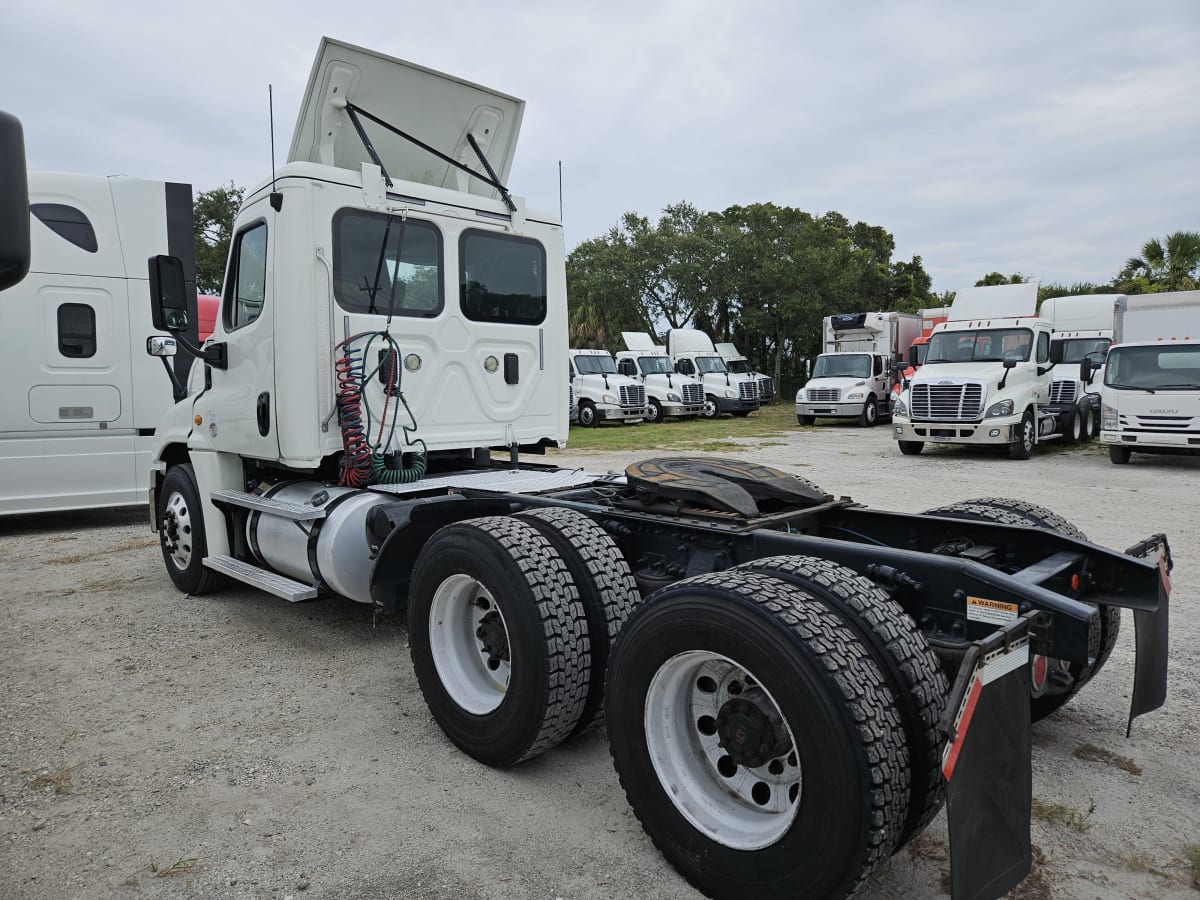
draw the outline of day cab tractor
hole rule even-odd
[[[1125,609],[1132,609],[1138,648],[1129,719],[1160,707],[1166,692],[1169,547],[1159,534],[1121,553],[1093,544],[1053,513],[1021,502],[987,499],[911,514],[871,510],[798,478],[745,460],[670,458],[639,461],[621,474],[593,474],[529,461],[529,454],[564,443],[568,433],[565,253],[560,223],[511,196],[505,186],[524,104],[505,94],[325,38],[310,78],[288,164],[248,194],[237,219],[215,333],[196,353],[205,370],[161,425],[149,494],[167,573],[181,592],[203,595],[231,579],[294,602],[335,595],[407,617],[412,665],[431,713],[453,745],[488,766],[515,766],[604,721],[624,793],[654,844],[697,889],[715,898],[846,897],[948,805],[953,895],[997,898],[1030,870],[1031,720],[1052,714],[1104,666]],[[181,333],[189,318],[176,262],[151,259],[153,315],[166,330]],[[12,231],[0,228],[0,276],[20,254]],[[167,356],[178,342],[152,336],[148,351]]]

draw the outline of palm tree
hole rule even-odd
[[[1164,243],[1155,238],[1143,245],[1141,257],[1130,258],[1126,263],[1125,272],[1130,278],[1140,272],[1151,282],[1169,291],[1197,289],[1197,273],[1200,268],[1200,232],[1177,231],[1167,236]]]

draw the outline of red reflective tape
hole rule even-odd
[[[957,726],[955,739],[950,746],[946,757],[943,763],[943,775],[946,781],[950,780],[952,775],[983,686],[977,673],[973,679],[971,688],[964,704],[964,709]]]

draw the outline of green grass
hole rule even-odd
[[[1032,801],[1032,817],[1051,824],[1073,828],[1081,833],[1091,829],[1091,817],[1095,811],[1094,801],[1090,801],[1087,811],[1074,808],[1067,805],[1053,802],[1043,801],[1035,797]]]
[[[675,449],[741,451],[751,448],[735,443],[734,439],[775,438],[794,431],[813,430],[800,427],[796,422],[794,402],[777,401],[743,418],[725,416],[717,420],[668,420],[655,424],[643,423],[635,425],[605,424],[590,428],[571,425],[567,451],[605,451]]]

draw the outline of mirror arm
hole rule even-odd
[[[180,381],[171,364],[170,357],[159,357],[164,367],[171,382],[174,399],[177,403],[186,396],[186,389]]]
[[[228,361],[227,344],[223,342],[209,343],[202,347],[197,347],[189,342],[179,334],[174,335],[179,346],[194,358],[201,361],[214,368],[223,369],[228,369]]]

